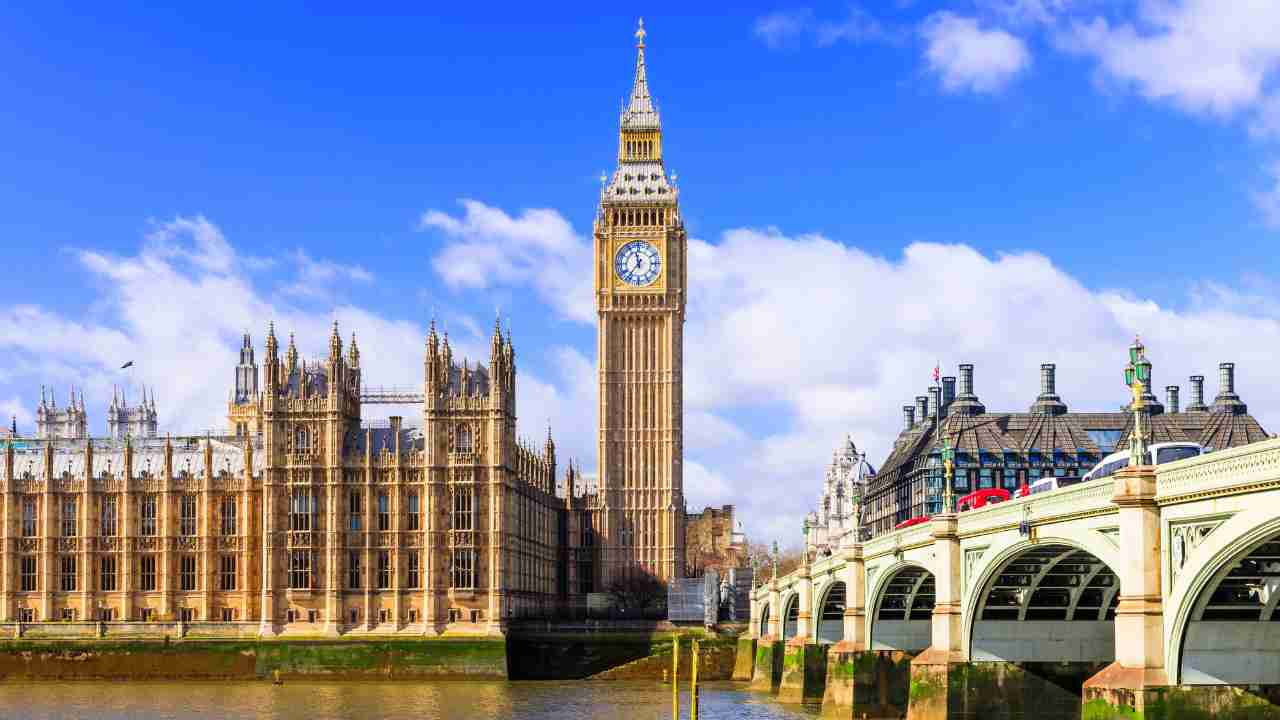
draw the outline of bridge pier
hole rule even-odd
[[[1114,475],[1112,502],[1119,507],[1119,544],[1122,560],[1116,571],[1120,582],[1120,594],[1115,616],[1116,661],[1084,683],[1082,696],[1083,714],[1089,720],[1106,720],[1144,715],[1159,706],[1169,681],[1164,664],[1164,620],[1163,615],[1160,510],[1156,502],[1156,475],[1154,466],[1127,467]]]
[[[735,655],[735,663],[732,680],[737,681],[751,681],[753,678],[757,639],[743,636],[738,639]]]
[[[797,590],[799,607],[796,635],[785,643],[781,677],[778,690],[779,702],[796,703],[822,699],[826,675],[826,648],[816,643],[813,620],[812,580],[806,559],[797,572]]]
[[[909,720],[944,720],[952,703],[951,697],[956,681],[953,675],[959,665],[964,663],[962,639],[962,611],[960,593],[960,544],[958,532],[958,516],[954,513],[940,513],[931,520],[936,594],[931,623],[931,646],[911,661],[910,685]]]
[[[781,678],[783,653],[783,644],[780,639],[782,637],[783,619],[781,615],[779,586],[776,576],[768,584],[768,625],[765,629],[765,634],[757,639],[755,650],[752,676],[750,688],[757,691],[774,692],[778,689]]]

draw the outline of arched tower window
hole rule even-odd
[[[464,425],[460,425],[457,431],[455,443],[455,450],[458,452],[473,452],[473,439],[471,429]]]
[[[309,431],[304,427],[299,426],[295,431],[294,440],[294,447],[295,451],[308,451],[311,447],[311,440]]]

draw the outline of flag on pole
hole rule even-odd
[[[932,373],[932,378],[935,383],[938,383],[940,380],[940,365],[936,363]]]
[[[122,365],[120,369],[126,369],[131,367],[134,365],[133,361],[129,361]]]

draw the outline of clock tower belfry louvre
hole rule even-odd
[[[594,226],[594,284],[598,314],[600,505],[597,530],[604,536],[602,585],[648,573],[664,581],[684,574],[684,504],[682,478],[682,360],[687,278],[687,237],[677,202],[678,192],[664,170],[661,122],[648,88],[645,60],[645,33],[642,21],[637,36],[637,56],[633,88],[621,114],[617,167],[603,190]]]

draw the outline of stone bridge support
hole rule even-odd
[[[772,693],[778,689],[781,678],[783,656],[782,629],[783,625],[781,601],[778,579],[774,578],[768,585],[767,606],[760,612],[763,616],[767,610],[767,628],[764,635],[758,638],[756,644],[750,689]]]
[[[963,670],[964,658],[963,654],[960,549],[958,529],[958,516],[954,513],[940,513],[932,518],[932,529],[936,594],[932,620],[931,646],[911,661],[909,720],[930,720],[947,718],[955,679],[953,675]]]
[[[840,551],[845,566],[837,574],[838,580],[846,584],[846,606],[844,611],[842,640],[828,648],[826,657],[827,669],[823,702],[823,717],[861,718],[868,713],[880,715],[875,711],[886,704],[881,696],[888,690],[888,684],[879,671],[878,654],[867,650],[866,572],[862,544],[855,544]]]
[[[814,617],[813,584],[807,560],[797,572],[795,587],[798,595],[799,610],[795,636],[785,642],[781,680],[779,684],[778,701],[795,703],[821,700],[826,676],[826,647],[817,643]]]
[[[1098,719],[1143,716],[1150,706],[1158,705],[1169,683],[1165,668],[1160,511],[1156,501],[1156,474],[1153,466],[1129,467],[1115,474],[1112,500],[1119,508],[1119,541],[1121,560],[1119,568],[1120,596],[1115,615],[1116,661],[1085,683],[1082,698],[1086,717]]]

